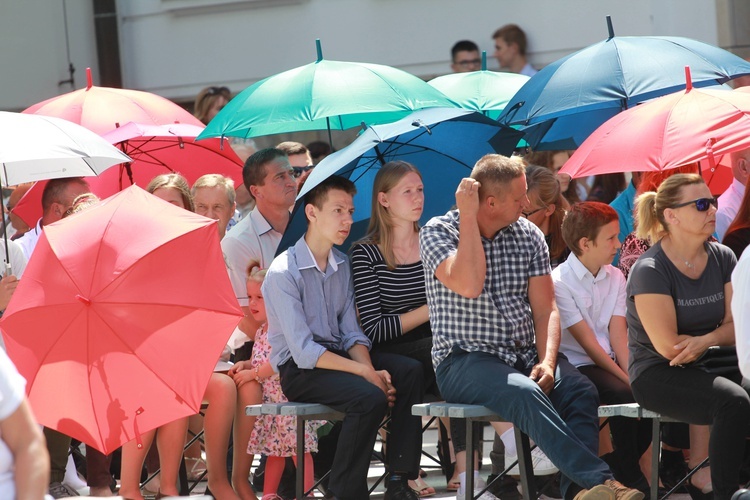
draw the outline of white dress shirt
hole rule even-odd
[[[740,258],[733,272],[732,277],[733,296],[731,305],[736,339],[736,346],[740,370],[746,378],[750,378],[750,251],[746,249]]]
[[[610,265],[602,266],[595,278],[590,272],[572,252],[567,260],[552,271],[552,277],[555,287],[555,293],[562,329],[560,350],[575,367],[595,364],[567,328],[584,320],[593,331],[600,346],[614,360],[615,354],[611,346],[609,335],[609,323],[613,316],[625,317],[626,305],[626,281],[620,270]]]
[[[716,232],[718,236],[720,243],[723,239],[729,226],[736,216],[740,205],[744,196],[745,190],[745,186],[735,178],[730,186],[718,199],[718,209],[716,215]]]

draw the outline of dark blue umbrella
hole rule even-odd
[[[691,66],[694,88],[722,84],[731,79],[750,73],[750,62],[717,47],[686,38],[674,37],[615,37],[610,18],[608,17],[609,38],[561,59],[545,67],[530,79],[509,102],[499,120],[502,124],[519,126],[527,133],[524,137],[533,148],[543,150],[575,149],[599,126],[614,115],[641,102],[684,89],[684,67]]]
[[[305,232],[307,225],[302,204],[304,195],[321,182],[332,175],[339,175],[351,179],[357,187],[353,228],[349,238],[342,246],[347,249],[350,244],[363,236],[369,221],[374,178],[381,165],[393,160],[403,160],[413,164],[421,171],[425,188],[425,201],[422,223],[431,217],[446,212],[455,202],[455,191],[461,179],[469,175],[477,160],[489,152],[511,155],[522,134],[476,112],[460,109],[432,108],[416,112],[397,122],[369,127],[349,146],[327,157],[313,169],[298,197],[290,222],[280,243],[277,254],[289,247]]]

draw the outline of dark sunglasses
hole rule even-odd
[[[522,216],[526,218],[527,218],[534,214],[538,212],[546,209],[548,207],[540,207],[542,208],[538,208],[530,212],[522,212]]]
[[[708,210],[711,205],[718,209],[718,202],[717,198],[701,198],[699,199],[693,200],[675,205],[670,208],[679,208],[694,204],[697,211],[704,212]]]
[[[215,86],[209,86],[206,91],[206,95],[228,94],[230,93],[230,91],[228,87],[224,86],[219,87]]]
[[[299,177],[305,172],[312,170],[315,167],[312,165],[308,166],[302,167],[292,167],[293,171],[293,177],[297,178]]]

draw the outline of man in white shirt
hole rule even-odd
[[[268,268],[274,258],[278,245],[290,219],[289,209],[294,203],[297,192],[297,184],[287,156],[283,151],[275,148],[266,148],[255,153],[246,160],[243,170],[243,181],[250,194],[256,199],[256,206],[249,214],[227,232],[221,243],[224,256],[234,291],[245,316],[239,327],[251,340],[260,326],[249,313],[246,285],[246,272],[248,264],[253,260],[258,261],[263,269]]]
[[[719,241],[722,241],[729,226],[734,219],[737,213],[743,198],[748,179],[750,176],[750,148],[742,151],[731,153],[731,161],[734,180],[730,186],[719,198],[719,203],[718,210],[716,214],[716,231]]]
[[[527,41],[525,33],[520,27],[514,24],[508,24],[498,29],[493,35],[495,46],[494,56],[498,61],[501,70],[505,70],[531,77],[537,73],[537,70],[530,65],[527,61],[526,55]]]

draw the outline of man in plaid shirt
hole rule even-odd
[[[606,464],[598,458],[598,397],[595,387],[558,353],[560,326],[549,262],[549,254],[542,232],[522,215],[529,206],[524,166],[521,160],[497,155],[487,155],[477,162],[470,177],[462,180],[456,192],[457,209],[430,220],[420,233],[421,254],[425,270],[427,296],[433,335],[433,361],[440,390],[446,401],[486,406],[527,433],[562,472],[561,489],[566,499],[607,500],[641,500],[644,495],[617,482]]]

